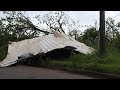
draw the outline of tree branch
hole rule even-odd
[[[21,14],[28,22],[31,27],[35,30],[37,30],[46,34],[47,36],[50,32],[38,29],[30,20],[21,13]]]
[[[106,22],[111,28],[114,32],[117,30],[112,27],[114,26],[111,26],[106,20]]]
[[[62,24],[64,23],[60,23],[60,21],[62,18],[62,17],[64,14],[63,15],[61,11],[61,15],[57,22],[58,22],[59,26],[59,28],[63,31],[61,32],[65,33],[62,27]]]

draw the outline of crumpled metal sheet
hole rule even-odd
[[[53,33],[55,34],[50,34],[45,36],[35,37],[37,38],[27,39],[22,41],[16,42],[12,42],[8,47],[8,54],[6,58],[0,63],[0,67],[3,67],[11,65],[16,63],[19,56],[24,55],[22,54],[33,53],[31,54],[35,55],[39,53],[43,52],[45,53],[54,49],[60,48],[64,48],[66,46],[72,46],[78,49],[75,50],[78,51],[84,54],[88,54],[93,52],[94,50],[94,49],[88,46],[83,43],[81,43],[77,41],[73,38],[63,33],[60,34],[56,32]]]

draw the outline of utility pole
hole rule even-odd
[[[105,47],[105,11],[100,11],[100,22],[99,35],[99,52],[100,56],[103,56],[105,53],[106,52]]]

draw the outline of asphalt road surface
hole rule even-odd
[[[35,67],[25,66],[20,66],[16,65],[18,66],[12,66],[8,67],[0,68],[0,79],[95,79],[97,78],[89,77],[84,75],[69,73],[65,71],[57,70],[50,69],[44,68]]]

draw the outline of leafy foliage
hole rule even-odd
[[[98,32],[95,27],[90,27],[92,28],[89,28],[84,31],[82,36],[78,37],[78,39],[77,40],[86,44],[90,46],[93,46],[95,44],[99,44],[97,43],[98,41]]]

